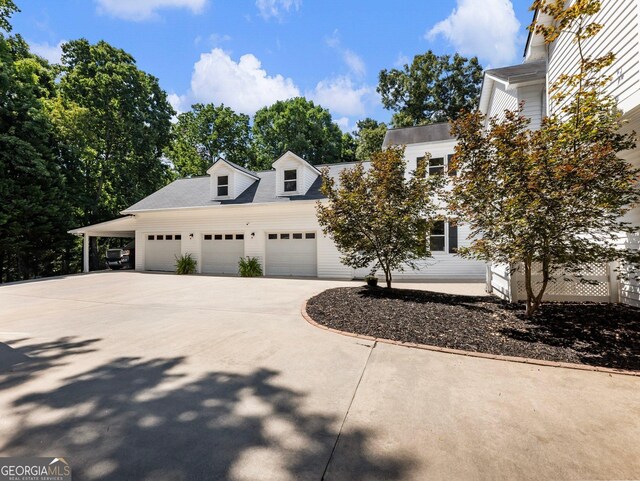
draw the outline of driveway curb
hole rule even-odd
[[[470,357],[541,366],[614,374],[629,376],[640,377],[640,371],[634,371],[562,362],[549,361],[520,357],[489,354],[441,347],[429,345],[405,342],[373,337],[339,330],[322,325],[315,321],[308,313],[306,308],[308,300],[305,300],[301,307],[301,314],[306,321],[313,326],[324,330],[345,336],[376,342],[405,347]]]

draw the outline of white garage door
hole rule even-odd
[[[294,232],[287,233],[271,233],[267,235],[266,246],[266,274],[274,276],[308,276],[313,277],[317,276],[316,233]]]
[[[181,255],[181,234],[148,234],[145,246],[145,270],[154,271],[175,271],[176,258]]]
[[[202,241],[202,272],[214,274],[238,274],[238,264],[239,260],[244,254],[244,234],[226,233],[228,234],[204,234]]]

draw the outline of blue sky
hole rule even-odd
[[[60,42],[82,37],[94,42],[102,39],[131,53],[142,69],[158,77],[176,110],[185,111],[194,102],[224,103],[241,112],[252,114],[260,107],[288,97],[304,95],[327,107],[343,130],[351,130],[358,119],[368,116],[387,122],[392,114],[383,109],[375,91],[378,72],[384,68],[394,68],[431,48],[438,54],[459,52],[467,56],[477,55],[483,65],[496,67],[520,62],[528,24],[531,18],[528,0],[407,0],[403,2],[315,0],[15,0],[22,11],[13,17],[14,32],[19,33],[29,42],[35,52],[53,61],[60,58]]]

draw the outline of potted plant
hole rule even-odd
[[[371,287],[377,287],[378,283],[378,279],[375,275],[371,274],[365,276],[365,280],[368,286]]]

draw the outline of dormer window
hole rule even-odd
[[[218,176],[217,179],[217,196],[220,197],[228,196],[229,194],[229,176]]]
[[[296,168],[291,170],[284,170],[284,192],[297,192],[297,172]]]

